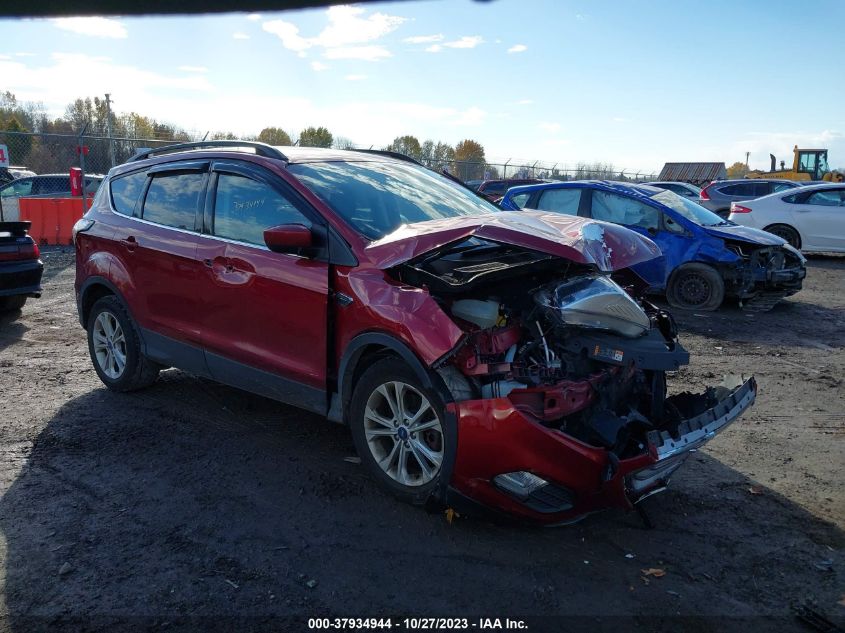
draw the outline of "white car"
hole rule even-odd
[[[823,183],[782,191],[752,200],[732,203],[729,220],[742,225],[762,229],[781,237],[804,252],[845,252],[845,184],[835,183]]]

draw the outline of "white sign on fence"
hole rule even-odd
[[[0,167],[10,167],[10,160],[7,145],[0,145]]]

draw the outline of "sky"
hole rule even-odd
[[[841,0],[673,1],[499,0],[427,0],[346,5],[314,10],[179,17],[118,17],[0,20],[0,90],[11,90],[20,100],[41,102],[56,117],[76,97],[112,95],[116,113],[134,111],[202,134],[209,130],[251,135],[270,125],[283,128],[295,137],[303,127],[321,125],[361,146],[381,147],[403,134],[454,144],[468,137],[484,145],[488,160],[544,161],[565,166],[598,161],[629,170],[658,170],[666,161],[743,161],[750,151],[750,167],[768,169],[770,152],[791,164],[792,146],[829,148],[832,167],[845,167],[845,86],[841,68],[845,55],[845,3]]]

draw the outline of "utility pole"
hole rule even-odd
[[[746,161],[745,165],[748,170],[749,167],[749,160],[750,152],[747,151],[746,154]]]
[[[107,135],[109,138],[109,142],[111,165],[113,168],[116,162],[115,153],[114,140],[112,137],[111,110],[111,103],[110,94],[106,92],[105,96],[107,113],[106,124]]]

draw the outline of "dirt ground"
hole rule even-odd
[[[348,430],[316,416],[170,369],[150,390],[132,394],[112,394],[96,379],[74,309],[72,253],[45,252],[45,294],[0,324],[0,630],[94,630],[308,630],[306,617],[462,616],[479,629],[479,617],[523,618],[532,631],[759,631],[814,630],[796,616],[796,607],[821,630],[845,620],[845,257],[812,257],[804,290],[766,314],[748,315],[731,306],[715,314],[677,314],[692,364],[670,382],[672,391],[718,383],[724,373],[756,374],[760,388],[757,406],[681,468],[669,491],[643,502],[656,527],[647,530],[636,513],[605,511],[568,528],[544,529],[492,524],[464,516],[454,521],[401,504],[381,493],[358,466],[344,459],[354,454]],[[664,570],[665,575],[643,575],[646,569]]]

